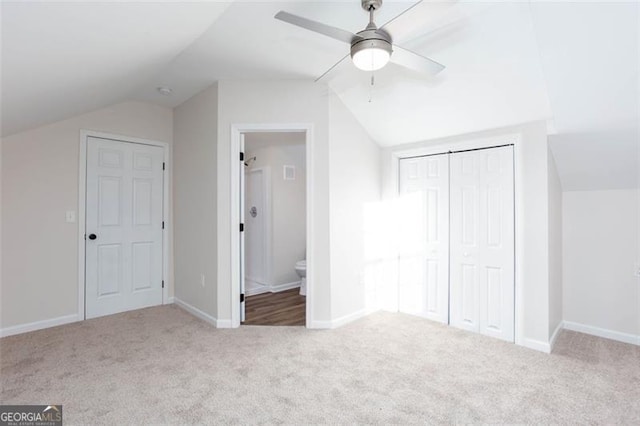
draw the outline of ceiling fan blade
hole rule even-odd
[[[458,0],[433,2],[419,1],[380,27],[391,36],[394,43],[403,43],[425,34],[425,30],[432,30],[455,21],[465,18]]]
[[[388,32],[392,32],[396,27],[400,27],[402,24],[402,19],[399,19],[421,3],[424,0],[419,0],[414,4],[409,7],[382,25],[379,29],[383,29]]]
[[[351,44],[352,42],[362,38],[348,31],[344,30],[302,17],[288,13],[289,12],[281,11],[274,16],[277,19],[299,27],[319,33],[343,42]]]
[[[425,57],[395,45],[393,47],[393,52],[389,61],[415,71],[428,74],[435,75],[445,69],[445,66]]]

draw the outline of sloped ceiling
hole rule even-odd
[[[230,4],[226,3],[187,3],[151,2],[144,3],[50,2],[2,2],[1,7],[1,38],[2,134],[7,135],[130,99],[137,88],[151,79],[189,45],[211,26]]]
[[[584,2],[576,3],[560,2],[534,4],[531,9],[540,50],[540,60],[544,73],[553,115],[549,140],[557,165],[564,190],[631,188],[638,186],[640,97],[640,32],[640,3],[635,2],[606,4]]]
[[[627,187],[637,184],[638,146],[638,22],[640,15],[638,3],[568,2],[541,2],[425,1],[406,14],[407,22],[392,34],[396,43],[443,63],[448,69],[433,79],[390,65],[375,74],[373,87],[370,74],[356,70],[347,59],[323,80],[334,90],[367,131],[380,145],[389,146],[540,120],[549,122],[550,141],[565,190]],[[315,79],[349,52],[347,45],[275,20],[272,16],[280,9],[356,32],[368,21],[357,0],[272,2],[239,0],[234,2],[204,2],[2,3],[2,134],[6,135],[128,99],[144,100],[172,108],[219,79],[247,79],[267,81],[274,79]],[[380,25],[405,10],[415,2],[387,0],[375,19]],[[165,98],[156,92],[157,86],[173,87],[173,95]]]

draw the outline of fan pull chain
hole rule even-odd
[[[374,75],[373,71],[371,75],[370,86],[370,91],[369,98],[368,102],[371,103],[372,101],[372,97],[374,85],[375,83]]]

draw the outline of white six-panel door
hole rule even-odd
[[[514,341],[514,193],[513,170],[513,147],[503,147],[450,154],[450,325],[509,341]]]
[[[448,213],[449,191],[448,172],[448,155],[444,154],[431,156],[405,159],[400,160],[400,175],[401,213],[400,225],[401,233],[399,268],[399,311],[422,316],[443,323],[448,323],[448,258],[449,254],[448,239],[449,218]]]
[[[160,304],[162,300],[163,242],[163,167],[164,151],[162,147],[139,144],[89,137],[87,143],[86,218],[86,277],[85,281],[86,319]]]

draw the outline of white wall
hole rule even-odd
[[[557,329],[562,325],[563,315],[562,260],[562,186],[558,174],[554,158],[550,151],[548,159],[549,210],[549,322],[549,335],[552,340]]]
[[[549,227],[548,198],[549,194],[548,179],[548,151],[546,127],[545,122],[535,122],[518,126],[387,148],[383,152],[383,196],[385,200],[391,200],[397,197],[397,166],[393,159],[394,152],[441,146],[447,148],[475,141],[489,144],[493,141],[512,141],[515,145],[516,230],[516,276],[520,292],[516,291],[516,325],[520,324],[520,329],[516,328],[516,343],[544,351],[549,351]]]
[[[639,292],[640,286],[634,274],[634,265],[638,260],[637,242],[640,213],[638,207],[638,190],[634,189],[596,191],[572,191],[563,193],[563,302],[564,320],[569,328],[577,324],[591,328],[590,332],[599,332],[595,328],[619,334],[617,338],[638,336],[640,319]]]
[[[248,170],[268,166],[270,171],[271,193],[271,224],[271,258],[266,260],[271,264],[266,270],[271,273],[267,278],[267,285],[274,286],[295,282],[300,280],[295,270],[295,263],[300,260],[305,259],[306,249],[306,190],[305,137],[304,133],[289,132],[291,133],[247,133],[245,137],[245,156],[250,159],[255,156],[256,160],[250,164]],[[284,180],[283,173],[283,165],[293,165],[296,169],[295,180]],[[247,211],[252,206],[246,205]]]
[[[374,266],[365,254],[365,242],[372,236],[367,234],[372,229],[366,229],[366,224],[370,223],[370,218],[366,217],[373,205],[379,206],[381,195],[380,147],[372,140],[352,114],[337,96],[331,95],[329,101],[329,153],[330,187],[330,253],[331,275],[331,315],[333,320],[340,320],[368,309],[375,309],[377,306],[367,306],[367,288],[365,278]]]
[[[215,84],[174,109],[174,160],[173,181],[175,198],[174,209],[174,225],[175,233],[174,248],[176,289],[175,297],[215,318],[217,314],[217,203],[216,194],[217,172],[216,168],[217,156],[217,146],[218,90]],[[204,274],[204,287],[200,280]]]
[[[516,234],[516,279],[522,283],[521,310],[515,314],[521,316],[523,324],[522,344],[540,350],[549,351],[549,228],[548,158],[549,154],[545,122],[522,127],[522,147],[519,158],[516,158],[516,186],[521,180],[521,186],[516,191],[516,227],[519,222],[525,227],[519,242]]]
[[[218,211],[218,319],[231,320],[231,262],[230,257],[231,239],[236,229],[232,229],[230,213],[231,205],[231,124],[256,124],[309,123],[313,124],[313,171],[308,170],[308,175],[312,173],[314,205],[312,231],[315,237],[313,252],[313,268],[308,271],[308,275],[312,275],[315,283],[312,309],[314,318],[310,318],[311,322],[328,321],[331,316],[329,248],[329,182],[328,111],[327,86],[304,81],[219,81],[218,155],[217,160],[218,176],[217,189]]]
[[[172,110],[141,102],[126,102],[66,120],[2,138],[2,289],[0,327],[4,328],[78,314],[78,223],[65,223],[65,212],[70,209],[78,213],[78,178],[80,129],[87,129],[172,143]],[[170,267],[169,292],[174,293]]]

